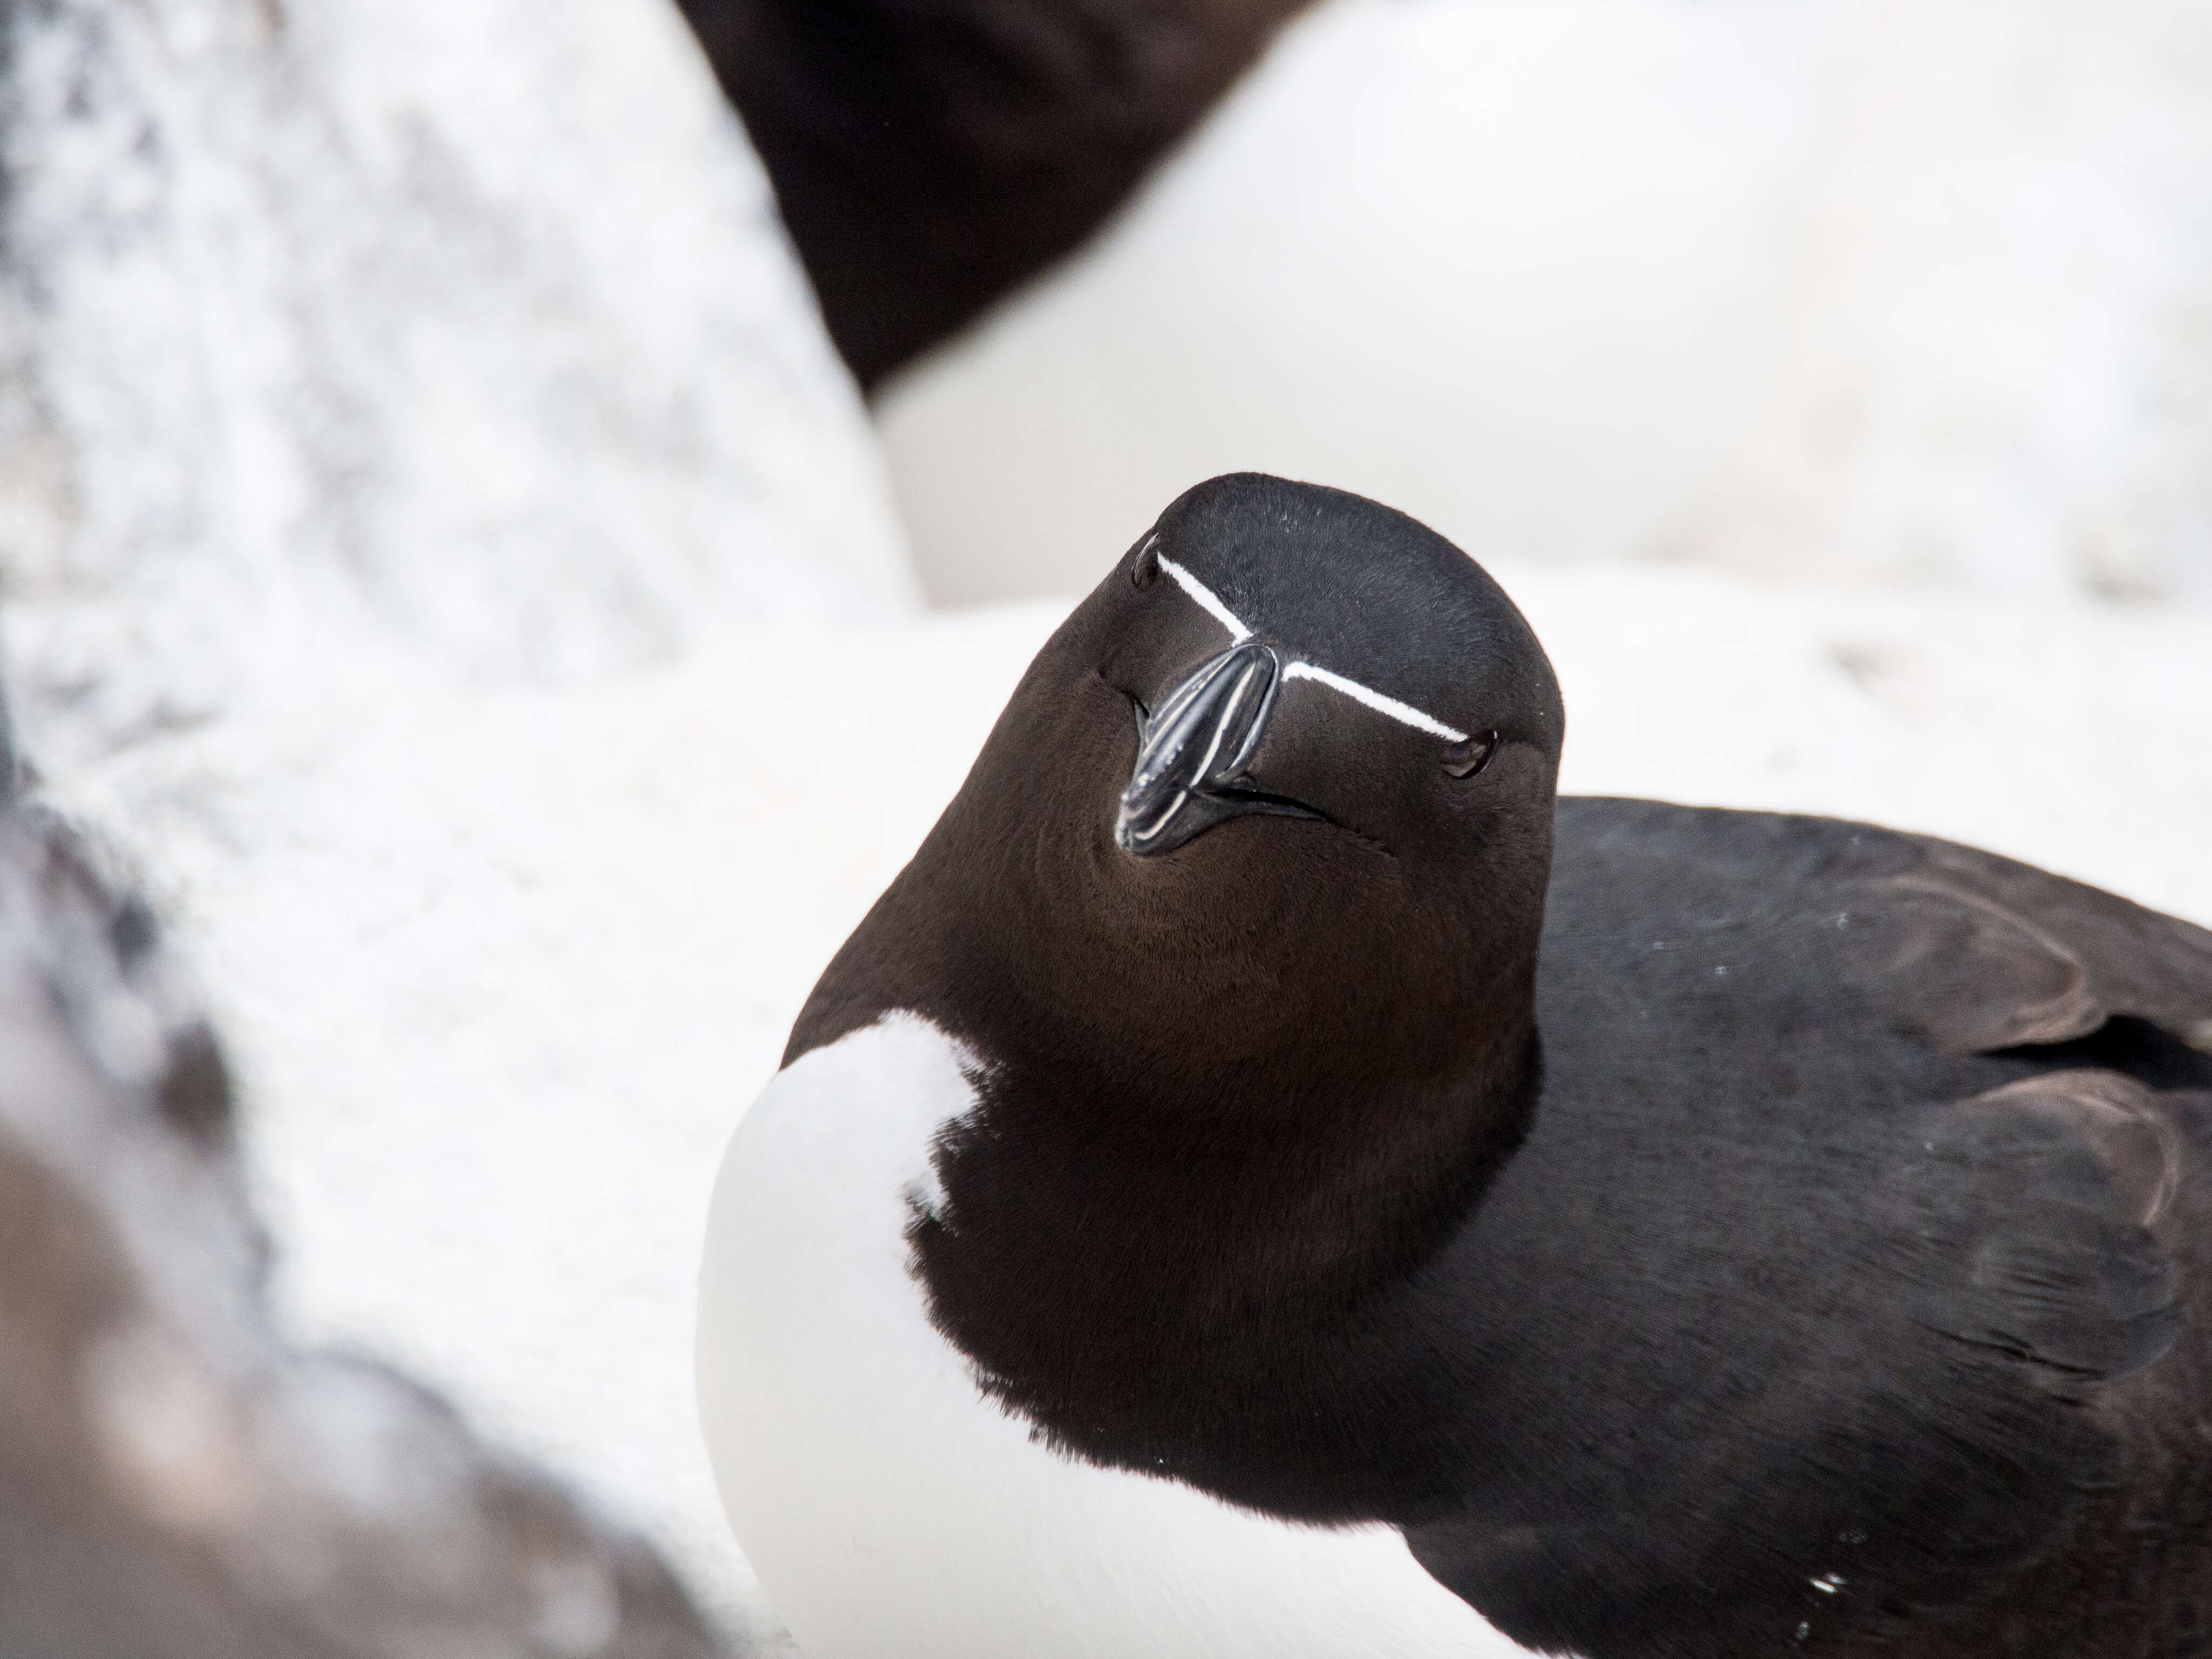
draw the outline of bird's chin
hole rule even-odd
[[[1236,790],[1205,793],[1185,790],[1164,801],[1123,799],[1118,809],[1114,833],[1116,845],[1126,854],[1140,858],[1163,856],[1177,851],[1216,828],[1240,817],[1298,818],[1324,823],[1331,823],[1325,814],[1301,802],[1256,790]]]

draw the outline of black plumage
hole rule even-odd
[[[866,390],[971,321],[1019,283],[1076,249],[1135,190],[1153,166],[1198,122],[1307,0],[678,0],[726,93],[745,120],[838,349]]]
[[[1541,1421],[1581,1443],[1460,1514],[1408,1532],[1423,1564],[1522,1640],[1593,1655],[1653,1652],[2148,1653],[2212,1580],[2212,1449],[2195,1370],[2212,1307],[2189,1258],[2212,1222],[2203,1142],[2212,1133],[2212,1062],[2139,1020],[2212,1002],[2212,938],[2095,892],[1972,850],[1831,820],[1698,811],[1627,800],[1563,800],[1539,993],[1547,1085],[1528,1140],[1428,1273],[1458,1334],[1494,1353],[1468,1424]],[[1515,1293],[1469,1297],[1477,1263]],[[2099,1036],[2052,1051],[2036,1038]],[[2170,1486],[2177,1454],[2197,1479]]]
[[[1428,1571],[1525,1645],[1597,1659],[1779,1653],[2173,1655],[2212,1649],[2212,1262],[2211,933],[1972,848],[1829,819],[1553,797],[1564,710],[1542,648],[1504,593],[1455,549],[1402,515],[1344,494],[1246,474],[1180,500],[1041,653],[945,818],[827,972],[793,1036],[793,1057],[898,1006],[921,1009],[990,1058],[980,1106],[939,1148],[945,1200],[908,1233],[934,1318],[1001,1401],[1068,1454],[1169,1476],[1281,1516],[1395,1523]],[[1112,836],[1144,712],[1224,646],[1222,622],[1157,574],[1169,556],[1285,662],[1313,662],[1495,749],[1464,777],[1459,744],[1286,670],[1247,775],[1229,786],[1305,810],[1230,815],[1160,857],[1132,857]]]

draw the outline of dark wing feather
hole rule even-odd
[[[2107,1076],[2077,1073],[1925,1109],[1909,1127],[1915,1139],[1865,1188],[1866,1224],[1833,1242],[1849,1272],[1820,1289],[1820,1308],[1773,1306],[1771,1321],[1791,1326],[1795,1364],[1763,1364],[1743,1351],[1726,1412],[1703,1416],[1659,1396],[1640,1405],[1665,1436],[1626,1431],[1597,1401],[1583,1399],[1554,1431],[1608,1438],[1609,1480],[1580,1491],[1572,1470],[1531,1462],[1529,1488],[1476,1513],[1407,1531],[1416,1559],[1518,1642],[1592,1659],[1765,1655],[1899,1631],[1933,1609],[1966,1609],[2045,1553],[2087,1504],[2120,1484],[2121,1449],[2091,1409],[2100,1385],[2151,1366],[2172,1346],[2179,1324],[2173,1269],[2138,1216],[2168,1182],[2169,1142],[2132,1115],[2148,1097],[2114,1100]],[[2079,1130],[2090,1116],[2119,1153],[2119,1174]]]
[[[1921,1026],[1944,1053],[1966,1053],[2062,1042],[2089,1036],[2114,1014],[2139,1017],[2203,1051],[2212,1052],[2212,933],[2093,888],[1978,850],[1930,839],[1873,832],[1863,836],[1833,885],[1834,896],[1860,926],[1851,933],[1858,971],[1884,982],[1894,1005]]]
[[[1530,1255],[1526,1286],[1498,1284],[1495,1265],[1576,1214],[1583,1258],[1616,1261],[1641,1303],[1595,1284],[1484,1340],[1530,1351],[1518,1383],[1483,1398],[1485,1423],[1534,1425],[1462,1514],[1407,1530],[1417,1559],[1521,1643],[1597,1659],[1877,1650],[1915,1656],[1978,1651],[1971,1640],[2126,1498],[2129,1438],[2112,1417],[2113,1392],[2163,1375],[2182,1327],[2180,1275],[2158,1236],[2179,1192],[2205,1185],[2190,1099],[2081,1062],[2100,1029],[2125,1015],[2200,1044],[2212,1030],[2212,934],[2093,890],[1969,848],[1831,821],[1589,801],[1565,802],[1544,1005],[1551,1079],[1521,1167],[1502,1176],[1466,1245],[1492,1274],[1483,1292],[1537,1304],[1557,1272]]]

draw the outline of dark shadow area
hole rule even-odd
[[[2115,1015],[2088,1036],[2063,1043],[2019,1047],[1999,1051],[2005,1055],[2049,1064],[2057,1062],[2068,1067],[2100,1068],[2119,1073],[2153,1088],[2166,1091],[2212,1090],[2212,1055],[2203,1053],[2154,1024],[2132,1016]]]

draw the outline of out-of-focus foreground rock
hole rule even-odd
[[[444,1406],[378,1364],[287,1355],[270,1328],[368,1346],[465,1400],[471,1417],[662,1541],[705,1504],[686,1486],[699,1455],[677,1431],[645,1476],[617,1479],[628,1414],[594,1401],[557,1443],[415,1343],[332,1318],[275,1272],[264,1316],[258,1243],[238,1195],[243,1158],[283,1236],[308,1237],[296,1195],[269,1174],[276,1123],[331,1135],[333,1076],[271,1076],[264,1042],[236,1010],[349,970],[349,944],[313,921],[377,867],[418,868],[422,781],[447,772],[447,736],[501,697],[601,692],[744,636],[905,617],[915,592],[857,391],[830,343],[758,164],[674,7],[658,0],[20,0],[0,4],[0,629],[22,746],[57,807],[94,824],[204,972],[258,1132],[234,1152],[221,1085],[181,1134],[160,1120],[167,970],[97,954],[116,907],[49,838],[3,841],[0,1103],[0,1654],[684,1655],[713,1650],[659,1556],[605,1534],[543,1479],[486,1456]],[[365,863],[302,901],[315,943],[264,982],[206,951],[208,850],[276,826],[258,789],[389,737],[404,712],[403,774],[342,805]],[[444,1245],[475,1210],[435,1141],[416,1147],[425,1199],[412,1306],[474,1305],[504,1332],[515,1326]],[[683,1357],[620,1355],[621,1332],[586,1325],[580,1345],[681,1419],[689,1411]],[[685,1578],[726,1612],[726,1534],[689,1528]],[[522,1140],[570,1133],[540,1078],[512,1076],[537,1104]],[[541,1191],[535,1213],[588,1250],[602,1230]],[[462,1117],[471,1084],[441,1050],[440,1100]],[[570,1023],[580,999],[547,979],[548,1025]],[[590,795],[590,757],[555,758],[575,799]],[[544,1256],[511,1261],[526,1288],[566,1271]],[[407,1040],[358,1003],[355,1017],[380,1045]],[[332,822],[292,824],[319,845]]]
[[[311,691],[334,652],[386,646],[462,680],[562,678],[665,659],[716,622],[855,621],[902,613],[912,584],[854,388],[830,350],[758,165],[672,6],[637,0],[17,0],[0,9],[0,566],[14,700],[28,742],[49,764],[216,719],[270,686]]]
[[[16,1659],[331,1659],[686,1658],[718,1652],[672,1576],[641,1543],[602,1527],[547,1479],[486,1450],[436,1395],[373,1361],[288,1351],[264,1310],[264,1239],[246,1202],[229,1089],[220,1054],[140,905],[115,893],[70,832],[40,813],[0,809],[0,1650]]]

